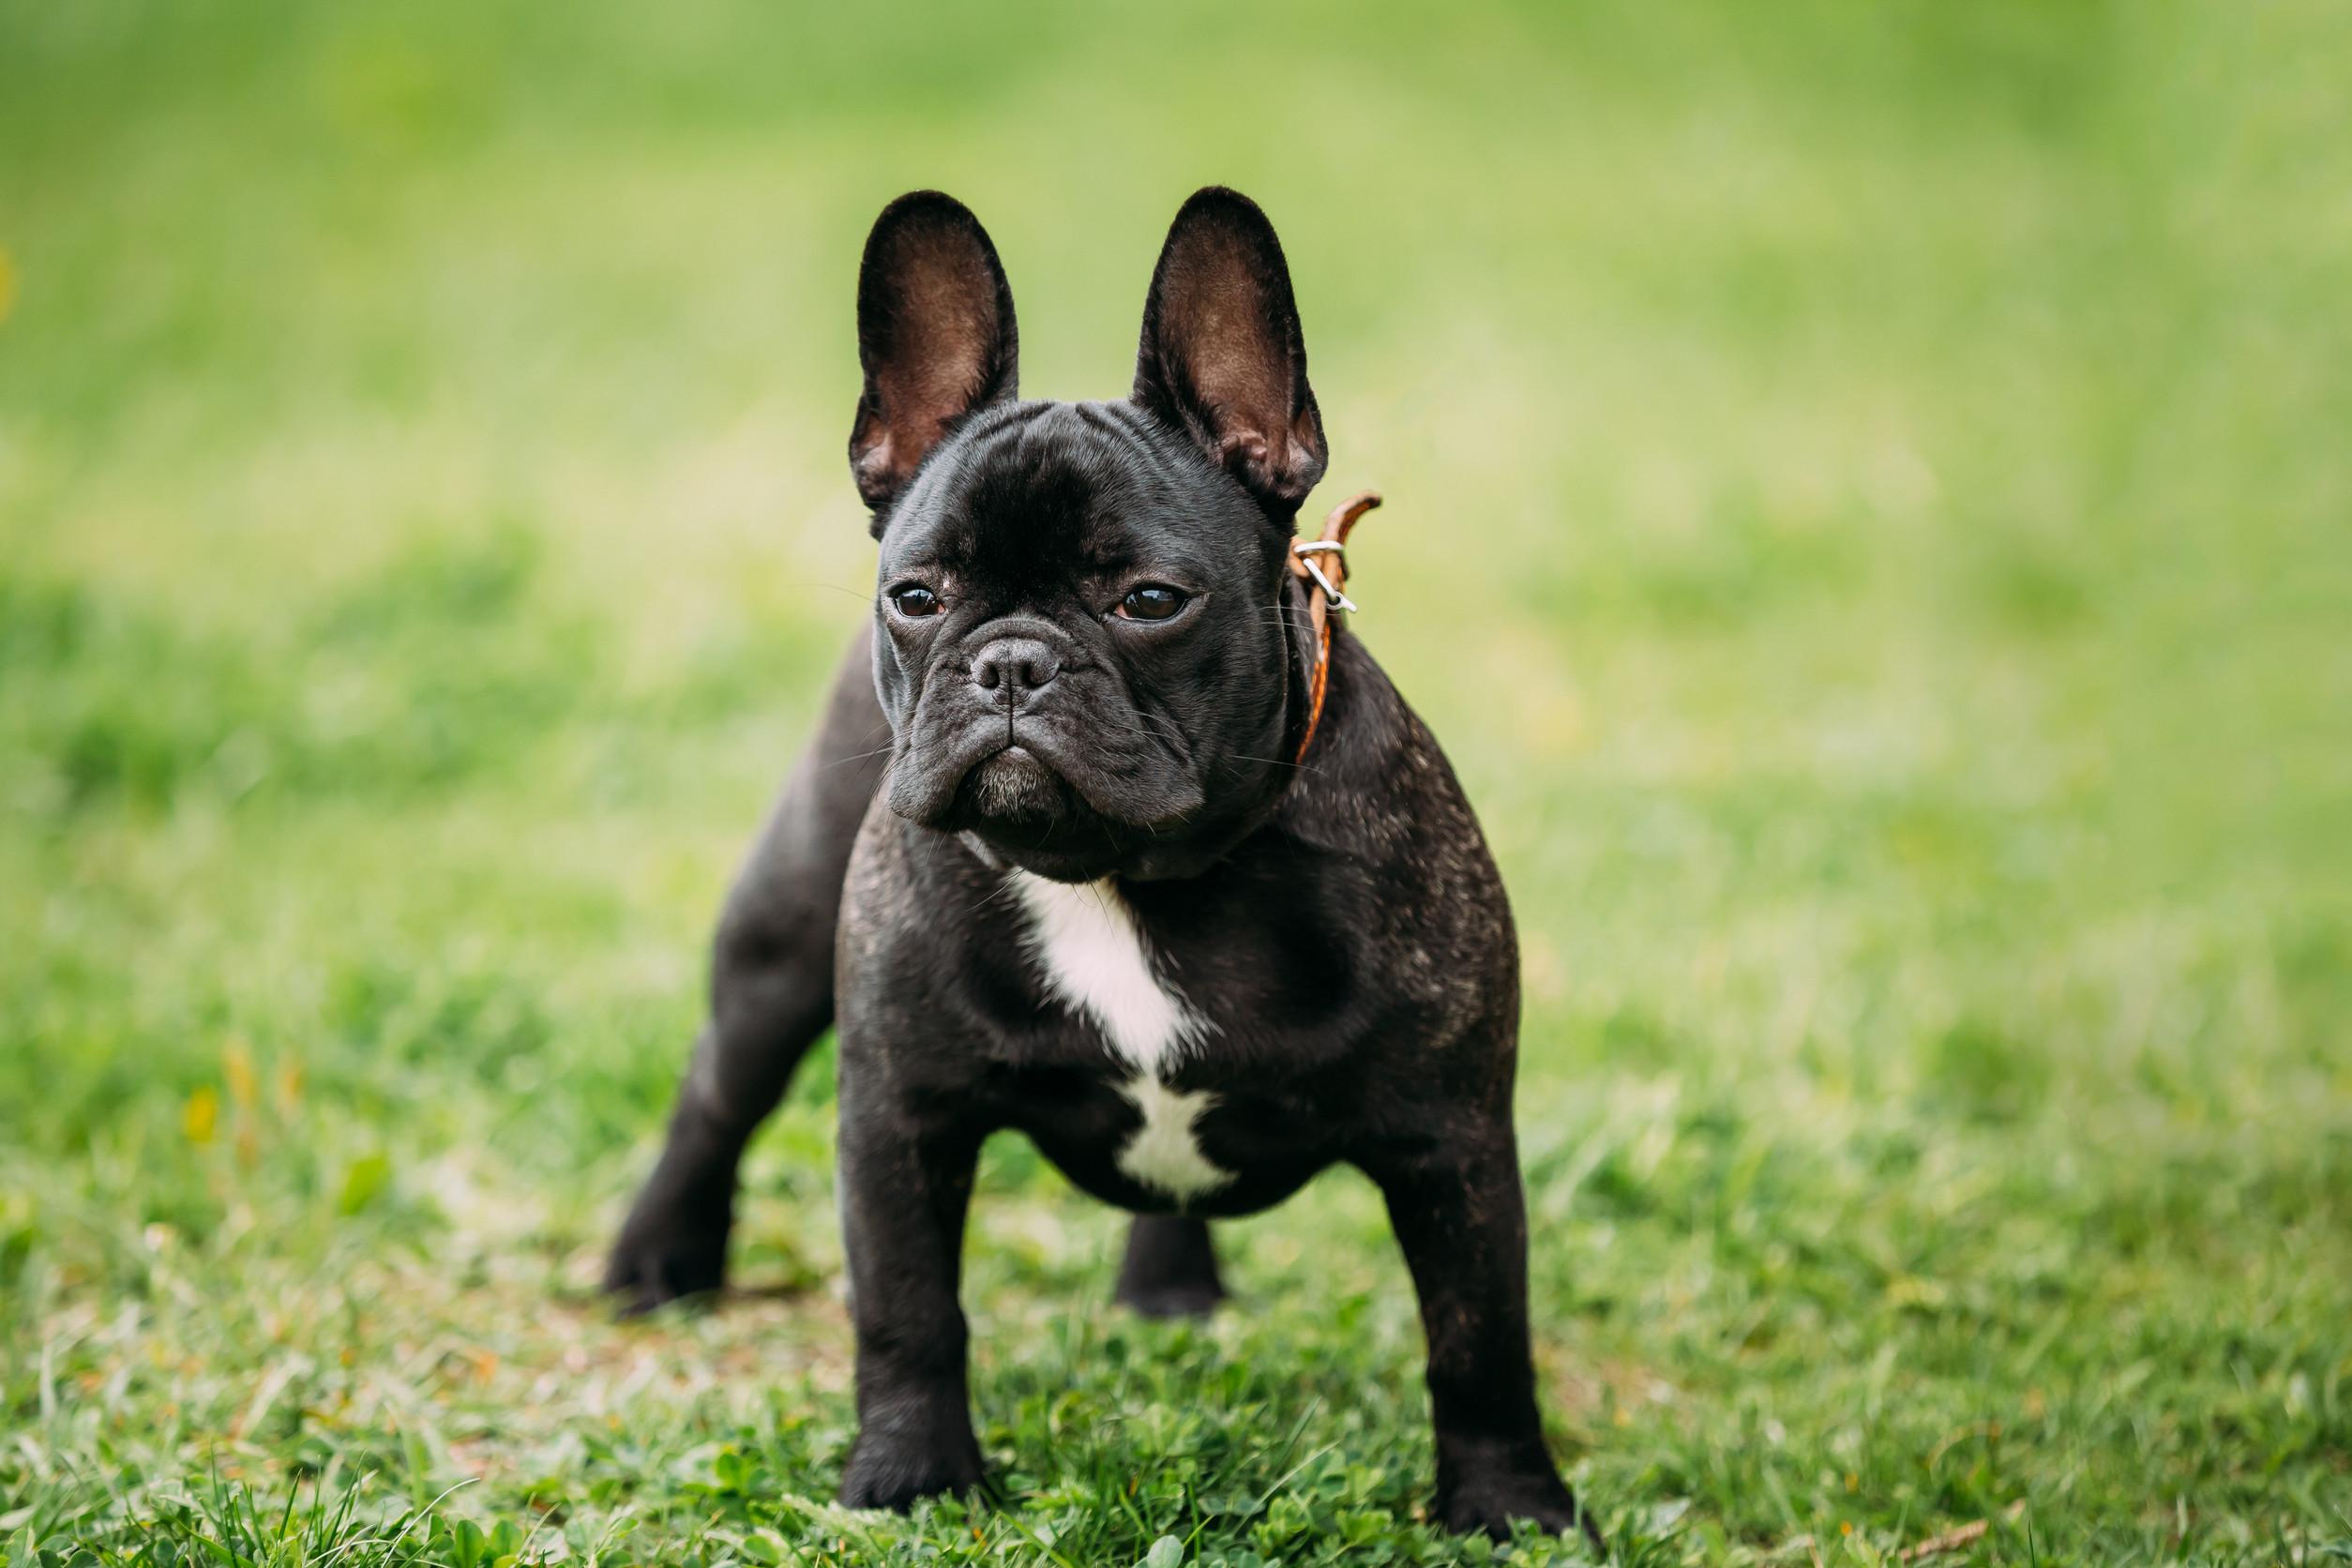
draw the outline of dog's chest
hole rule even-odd
[[[1041,983],[1056,1001],[1094,1026],[1123,1074],[1114,1086],[1141,1117],[1116,1154],[1116,1166],[1128,1179],[1185,1202],[1217,1191],[1234,1178],[1201,1153],[1198,1122],[1216,1102],[1210,1092],[1175,1090],[1168,1081],[1174,1068],[1214,1030],[1156,963],[1134,911],[1111,881],[1071,886],[1015,870],[1011,882],[1027,923],[1023,945]]]

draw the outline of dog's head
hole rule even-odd
[[[857,297],[864,387],[850,445],[852,470],[881,543],[874,648],[878,688],[896,738],[885,792],[891,809],[924,827],[969,836],[999,860],[1059,880],[1191,875],[1222,852],[1267,807],[1289,771],[1303,714],[1301,633],[1287,552],[1297,507],[1324,470],[1326,451],[1285,259],[1266,216],[1244,196],[1212,188],[1188,200],[1173,223],[1149,287],[1132,397],[1115,402],[1018,402],[1014,303],[992,243],[968,209],[938,192],[911,193],[883,210],[866,246]]]

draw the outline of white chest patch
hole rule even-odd
[[[1099,1026],[1112,1053],[1135,1070],[1120,1091],[1138,1107],[1145,1121],[1117,1158],[1120,1168],[1133,1180],[1173,1195],[1181,1202],[1228,1183],[1231,1176],[1206,1159],[1194,1138],[1195,1122],[1214,1101],[1210,1093],[1174,1091],[1163,1081],[1164,1074],[1212,1027],[1154,974],[1132,908],[1109,880],[1080,885],[1059,883],[1015,869],[1009,879],[1029,917],[1028,947],[1048,988],[1058,999]]]

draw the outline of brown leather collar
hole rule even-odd
[[[1293,540],[1289,561],[1291,571],[1304,585],[1315,648],[1306,724],[1292,762],[1302,763],[1315,738],[1324,711],[1331,657],[1334,613],[1349,611],[1356,608],[1345,596],[1347,537],[1362,515],[1382,504],[1378,491],[1362,490],[1336,505],[1327,516],[1319,538],[1314,541]]]

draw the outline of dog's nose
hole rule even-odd
[[[998,700],[1009,706],[1017,706],[1033,693],[1051,684],[1061,671],[1061,661],[1045,642],[1031,638],[1003,638],[988,643],[974,656],[972,666],[972,682],[984,690],[1002,693]]]

